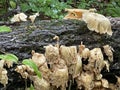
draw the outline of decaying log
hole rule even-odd
[[[110,36],[106,34],[101,34],[101,35],[95,32],[93,32],[89,30],[88,29],[85,23],[86,22],[74,20],[41,20],[37,20],[34,25],[29,22],[22,22],[16,25],[10,25],[13,31],[9,33],[0,33],[0,53],[2,53],[7,52],[12,53],[18,56],[20,60],[22,60],[26,58],[30,58],[31,56],[31,51],[34,50],[37,52],[41,52],[43,53],[45,49],[43,47],[49,44],[56,44],[56,41],[52,38],[56,35],[60,37],[60,45],[68,45],[66,46],[76,45],[76,46],[81,44],[82,41],[88,48],[92,49],[96,47],[101,47],[108,44],[109,45],[114,49],[113,55],[114,53],[114,58],[113,63],[111,63],[110,69],[110,73],[105,73],[107,72],[103,71],[103,75],[106,79],[107,75],[113,78],[113,74],[120,76],[120,18],[113,18],[109,17],[110,21],[111,21],[113,34],[114,35]],[[112,82],[112,79],[109,81]],[[16,75],[17,77],[17,74]],[[13,79],[13,76],[12,77]]]

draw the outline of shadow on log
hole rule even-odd
[[[85,23],[81,21],[71,20],[53,20],[49,21],[49,20],[36,21],[34,25],[29,22],[23,22],[16,25],[10,25],[13,31],[9,33],[1,33],[0,36],[0,51],[1,53],[6,52],[12,53],[18,56],[20,60],[22,60],[26,58],[30,58],[31,56],[31,51],[34,50],[37,52],[43,53],[45,49],[42,47],[50,44],[56,44],[56,41],[52,38],[56,35],[60,37],[60,44],[63,45],[71,46],[72,45],[80,45],[80,44],[82,40],[85,46],[91,49],[97,47],[101,47],[104,45],[108,44],[113,47],[114,51],[114,61],[115,62],[111,63],[110,69],[110,73],[105,73],[107,72],[103,71],[103,77],[105,77],[105,78],[109,76],[112,77],[114,74],[120,76],[120,18],[109,18],[111,22],[112,26],[113,35],[111,37],[106,34],[103,34],[101,35],[95,32],[89,31]],[[15,75],[12,75],[10,74],[9,79],[10,77],[9,83],[13,84],[14,83],[10,80],[19,80],[20,79],[18,74]],[[14,73],[10,68],[10,73],[12,72],[15,74],[15,71]],[[19,84],[20,83],[19,81],[15,82]],[[21,80],[21,83],[23,81],[25,80]],[[114,76],[113,79],[115,78]],[[11,89],[6,89],[9,90]]]

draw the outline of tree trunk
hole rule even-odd
[[[12,25],[10,25],[13,31],[9,33],[0,33],[0,51],[1,53],[6,52],[12,53],[18,56],[20,60],[31,57],[31,51],[34,50],[37,52],[45,53],[44,52],[44,46],[48,45],[49,44],[56,44],[56,41],[52,38],[56,35],[60,37],[60,44],[69,46],[72,45],[76,45],[76,46],[81,44],[81,40],[85,46],[91,49],[97,47],[102,47],[102,46],[107,44],[111,46],[114,50],[114,61],[115,62],[111,63],[110,70],[110,74],[103,71],[103,76],[104,74],[106,78],[107,76],[105,75],[111,75],[115,74],[119,76],[120,76],[120,18],[109,18],[111,22],[112,26],[113,35],[111,36],[110,36],[106,34],[101,34],[101,35],[95,32],[88,30],[87,26],[86,25],[83,21],[71,20],[48,20],[39,20],[34,23],[36,24],[32,24],[29,22],[22,22],[18,24]],[[14,78],[16,76],[17,79],[17,73],[15,76],[11,76],[11,78]],[[12,81],[11,84],[13,84]],[[17,80],[16,82],[18,83]],[[12,70],[11,72],[13,72]]]

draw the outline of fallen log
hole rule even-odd
[[[109,82],[115,81],[112,79],[115,79],[114,74],[118,76],[120,76],[120,39],[119,41],[120,35],[120,18],[113,18],[109,17],[110,21],[111,21],[113,34],[114,35],[110,36],[106,34],[101,34],[101,35],[95,32],[93,32],[89,30],[88,29],[85,22],[81,21],[73,20],[41,20],[43,21],[37,20],[34,25],[29,22],[22,22],[16,25],[17,24],[13,25],[15,24],[10,25],[13,31],[9,33],[0,33],[0,52],[2,53],[6,52],[8,53],[12,53],[18,56],[20,60],[22,60],[26,58],[30,58],[31,56],[31,51],[34,50],[37,52],[44,53],[44,46],[48,45],[49,44],[56,44],[56,41],[52,39],[55,35],[59,36],[60,40],[60,42],[59,40],[60,45],[65,45],[67,46],[76,45],[76,46],[81,44],[82,41],[86,47],[90,48],[91,49],[97,47],[101,47],[104,45],[110,45],[114,50],[113,55],[114,53],[114,61],[110,66],[110,73],[105,73],[107,72],[103,70],[103,75],[106,79],[109,76],[108,80],[110,77],[114,77],[108,81],[111,81]],[[14,80],[19,79],[18,74],[14,75],[9,74],[11,75],[8,76],[11,77],[13,81],[11,81],[10,79],[9,81],[12,85]],[[10,69],[10,73],[15,73],[12,69]],[[18,81],[16,81],[16,83],[21,83]],[[21,82],[23,81],[22,79]]]

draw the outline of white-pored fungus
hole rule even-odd
[[[42,78],[40,78],[36,76],[30,76],[30,79],[33,81],[35,90],[50,90],[50,83],[49,82]]]
[[[74,64],[78,61],[76,61],[77,55],[77,50],[76,46],[71,46],[69,47],[61,45],[60,48],[60,55],[63,60],[65,60],[65,61],[68,67],[69,66],[72,64]]]
[[[109,88],[109,84],[107,80],[105,79],[100,80],[102,81],[102,86],[105,88]]]
[[[37,76],[36,75],[33,69],[26,65],[21,65],[16,67],[18,68],[14,69],[23,76],[22,77],[26,79],[29,78],[33,81],[35,90],[40,90],[38,89],[45,90],[55,90],[59,88],[60,90],[64,90],[68,89],[66,88],[67,86],[70,90],[71,84],[70,86],[72,80],[75,80],[77,85],[77,88],[81,90],[107,90],[105,89],[117,90],[120,86],[120,77],[116,76],[117,77],[117,81],[116,85],[114,84],[112,84],[105,79],[104,79],[102,74],[101,73],[101,72],[104,67],[109,71],[109,63],[106,59],[105,61],[104,58],[101,48],[94,48],[91,50],[90,50],[85,47],[86,46],[82,44],[80,46],[79,44],[79,49],[78,53],[77,50],[76,46],[72,46],[56,45],[55,46],[51,45],[45,46],[45,57],[44,54],[37,53],[34,51],[32,51],[32,59],[31,59],[37,66],[42,75],[41,79]],[[1,72],[3,69],[4,60],[3,62],[1,59],[0,70]],[[108,50],[104,50],[105,53],[108,57],[108,52],[112,51],[111,50],[109,47]],[[82,65],[82,58],[86,59],[85,60],[89,62],[85,64],[83,63]],[[59,39],[56,35],[55,39]],[[50,67],[48,69],[48,63]],[[3,77],[1,76],[0,76],[1,79]],[[4,83],[6,82],[0,82],[3,83],[5,85]],[[68,87],[67,83],[68,84],[70,85]],[[109,61],[111,60],[111,62],[112,62],[111,58]],[[103,48],[107,49],[106,47]],[[110,53],[109,56],[111,55]],[[5,81],[4,78],[3,80]],[[70,83],[68,83],[69,81]],[[87,59],[88,58],[88,61]]]
[[[89,58],[90,54],[90,50],[89,49],[85,47],[86,46],[82,44],[80,45],[79,46],[79,54],[81,58],[85,59]]]
[[[49,81],[49,77],[51,72],[50,71],[47,65],[47,62],[45,57],[44,54],[36,53],[36,52],[32,50],[32,60],[37,66],[42,75],[42,76],[45,80]]]
[[[75,65],[73,76],[73,78],[75,78],[79,76],[81,74],[82,70],[82,61],[80,56],[78,54],[77,56],[77,61]]]
[[[7,73],[8,73],[6,69],[3,68],[1,72],[0,73],[1,74],[0,77],[0,83],[4,85],[5,88],[6,84],[8,84],[8,78]]]
[[[30,15],[29,18],[30,19],[33,24],[37,16],[39,16],[39,13],[35,13],[34,15]]]
[[[24,14],[24,13],[21,13],[14,15],[12,19],[11,18],[11,22],[13,22],[14,24],[14,22],[27,21],[27,15]]]
[[[113,62],[113,48],[112,47],[108,45],[104,45],[103,48],[105,53],[108,57],[108,60],[111,62]]]
[[[67,12],[68,10],[68,14],[63,18],[66,19],[73,19],[82,20],[86,22],[87,24],[87,28],[88,26],[89,30],[94,31],[98,33],[103,34],[107,33],[108,35],[112,35],[111,24],[109,20],[109,19],[102,15],[97,13],[95,13],[95,9],[91,9],[87,10],[83,9],[66,9]]]
[[[18,14],[21,21],[27,21],[27,15],[24,14],[24,13],[20,13]]]
[[[48,64],[51,64],[59,62],[58,61],[59,55],[59,51],[58,47],[54,47],[53,45],[47,45],[49,46],[45,46],[45,56],[47,60]]]
[[[93,9],[88,9],[90,10],[82,9],[66,9],[64,10],[68,12],[68,14],[63,18],[66,19],[73,19],[82,20],[82,17],[83,13],[90,12],[95,12],[97,10]]]
[[[58,47],[51,45],[47,45],[49,46],[45,46],[45,55],[50,66],[51,74],[50,75],[50,79],[49,77],[50,81],[50,82],[52,85],[53,86],[58,88],[59,86],[61,89],[62,90],[66,90],[68,79],[68,68],[65,61],[64,60],[60,58],[59,51],[59,47]]]
[[[20,65],[16,67],[15,71],[21,74],[22,77],[26,79],[31,75],[34,75],[34,70],[27,65]]]
[[[88,13],[84,13],[82,19],[84,21],[87,23],[87,27],[90,28],[88,29],[94,31],[98,33],[103,34],[107,33],[108,35],[112,35],[111,24],[109,20],[109,19],[104,16],[103,15],[91,12],[86,12]]]
[[[82,86],[86,89],[84,90],[92,90],[94,87],[94,74],[89,72],[82,72],[80,76],[76,78],[76,83],[77,81],[78,87],[79,89],[83,89]]]
[[[50,82],[52,85],[58,87],[56,88],[60,87],[61,89],[62,90],[66,90],[68,79],[68,70],[67,66],[62,64],[63,63],[60,64],[59,62],[56,66],[55,64],[52,69],[53,69],[53,71],[50,76]],[[60,63],[62,61],[61,59]],[[64,62],[64,64],[65,64],[65,63]]]

